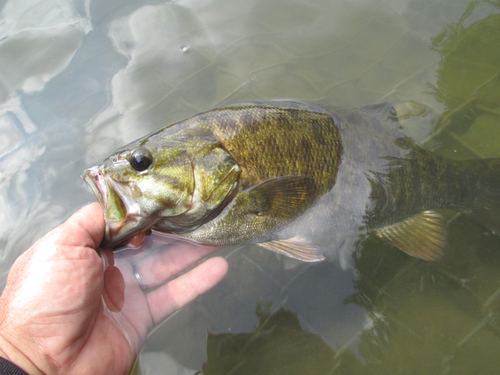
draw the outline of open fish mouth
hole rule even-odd
[[[84,171],[82,178],[91,188],[99,202],[103,211],[106,222],[111,222],[124,220],[127,216],[128,211],[125,202],[117,192],[114,186],[109,180],[104,172],[98,167],[93,167]]]
[[[82,177],[85,182],[89,185],[100,204],[103,211],[106,224],[105,234],[100,247],[115,247],[134,235],[126,230],[131,226],[131,222],[135,221],[128,213],[127,207],[124,201],[117,192],[112,183],[100,167],[95,166],[84,171]]]
[[[109,177],[102,167],[94,166],[84,171],[82,178],[91,188],[100,204],[104,214],[104,218],[106,222],[106,227],[104,237],[100,247],[111,248],[115,248],[123,244],[137,233],[151,228],[159,218],[145,217],[142,214],[140,205],[134,201],[132,192],[128,186],[114,181]]]

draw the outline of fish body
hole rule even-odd
[[[409,254],[425,260],[439,259],[446,244],[447,230],[445,220],[435,209],[448,208],[464,212],[495,231],[500,230],[500,220],[496,214],[500,199],[500,163],[499,159],[460,161],[446,160],[420,147],[400,132],[396,113],[391,105],[387,103],[349,109],[291,102],[250,102],[214,109],[168,126],[142,138],[114,152],[101,165],[85,170],[83,177],[92,188],[104,210],[107,228],[103,246],[111,247],[119,245],[139,231],[150,229],[173,233],[200,243],[212,245],[258,244],[270,250],[305,261],[318,261],[324,259],[321,248],[314,243],[313,239],[345,236],[372,232]]]

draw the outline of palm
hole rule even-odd
[[[95,249],[102,239],[104,224],[100,207],[94,204],[86,207],[65,223],[40,240],[17,260],[12,269],[0,302],[4,307],[0,315],[3,322],[11,322],[10,327],[0,326],[0,334],[9,341],[20,342],[20,348],[42,372],[123,374],[129,371],[138,352],[150,330],[166,317],[220,281],[226,272],[227,264],[222,258],[213,258],[184,275],[145,295],[136,282],[130,261],[105,250],[100,258]],[[137,264],[136,268],[148,285],[155,286],[216,249],[207,248],[184,244],[159,252]],[[108,265],[103,272],[103,258]]]

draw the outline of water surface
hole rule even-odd
[[[347,107],[390,101],[400,110],[404,132],[437,153],[453,159],[500,157],[499,1],[425,0],[244,1],[240,0],[179,1],[69,0],[20,1],[3,1],[0,19],[0,231],[2,284],[14,259],[43,234],[66,219],[73,211],[95,199],[80,177],[83,169],[95,164],[117,147],[182,118],[219,105],[251,100],[294,99]],[[431,263],[416,260],[373,238],[358,245],[349,260],[350,268],[343,269],[338,261],[313,265],[301,264],[254,247],[222,249],[230,264],[230,273],[221,285],[170,318],[148,338],[137,373],[166,373],[192,374],[197,371],[242,374],[256,373],[247,363],[259,364],[263,374],[290,374],[290,368],[348,374],[425,373],[447,374],[498,373],[500,366],[499,285],[500,237],[462,216],[447,212],[450,223],[450,246],[444,259]],[[322,358],[311,357],[311,348],[318,348]],[[255,345],[265,336],[270,342]]]

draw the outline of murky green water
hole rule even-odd
[[[500,157],[500,5],[499,1],[423,0],[246,1],[240,0],[179,1],[121,1],[3,0],[0,27],[0,231],[2,281],[15,258],[35,240],[94,197],[79,177],[84,168],[95,164],[115,148],[174,121],[217,105],[245,101],[289,98],[341,106],[352,106],[390,101],[407,117],[402,123],[405,133],[436,152],[453,159]],[[446,211],[450,227],[450,245],[445,258],[429,264],[409,257],[391,246],[372,238],[358,245],[342,269],[340,261],[309,265],[287,260],[258,248],[232,248],[222,250],[230,262],[230,273],[221,285],[170,318],[149,337],[136,370],[140,374],[274,374],[491,374],[500,373],[500,238],[467,218]]]

